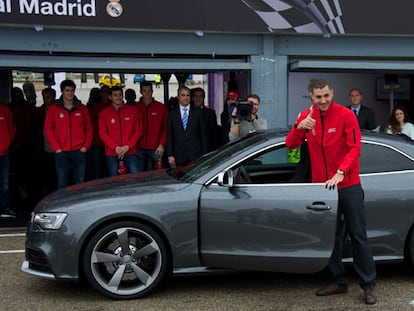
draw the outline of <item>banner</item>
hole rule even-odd
[[[69,26],[85,28],[126,29],[168,31],[185,31],[259,33],[275,32],[280,33],[360,34],[381,34],[412,35],[414,31],[414,19],[410,16],[414,10],[414,2],[403,0],[386,1],[382,0],[226,0],[122,0],[48,0],[0,0],[0,24],[15,25]]]

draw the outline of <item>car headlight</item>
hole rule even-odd
[[[60,229],[60,228],[67,216],[67,214],[65,213],[35,213],[32,221],[34,225],[37,225],[43,229],[48,230],[56,230]]]

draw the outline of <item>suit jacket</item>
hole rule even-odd
[[[359,123],[360,129],[371,130],[375,129],[376,127],[374,111],[371,108],[361,105],[358,116],[357,117]],[[349,106],[351,110],[352,108],[353,107]]]
[[[207,142],[205,131],[203,128],[202,116],[202,112],[200,108],[191,107],[189,111],[187,127],[185,131],[182,125],[181,115],[179,107],[169,111],[168,118],[167,145],[166,153],[167,157],[173,156],[175,159],[176,165],[179,166],[195,160],[208,151]]]
[[[217,119],[216,113],[215,110],[208,108],[203,108],[202,111],[203,130],[204,130],[207,141],[207,144],[208,152],[213,150],[217,148],[219,144],[218,140],[220,133],[218,132]]]

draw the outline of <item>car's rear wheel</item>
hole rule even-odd
[[[94,235],[87,245],[83,259],[83,263],[85,275],[90,285],[101,293],[109,297],[116,299],[131,299],[141,297],[151,292],[162,280],[166,274],[168,269],[168,259],[166,246],[163,241],[157,233],[146,225],[133,222],[126,221],[112,224],[103,228]]]

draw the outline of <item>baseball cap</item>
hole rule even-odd
[[[226,99],[230,99],[235,100],[239,97],[239,94],[235,91],[229,91],[227,94]]]

